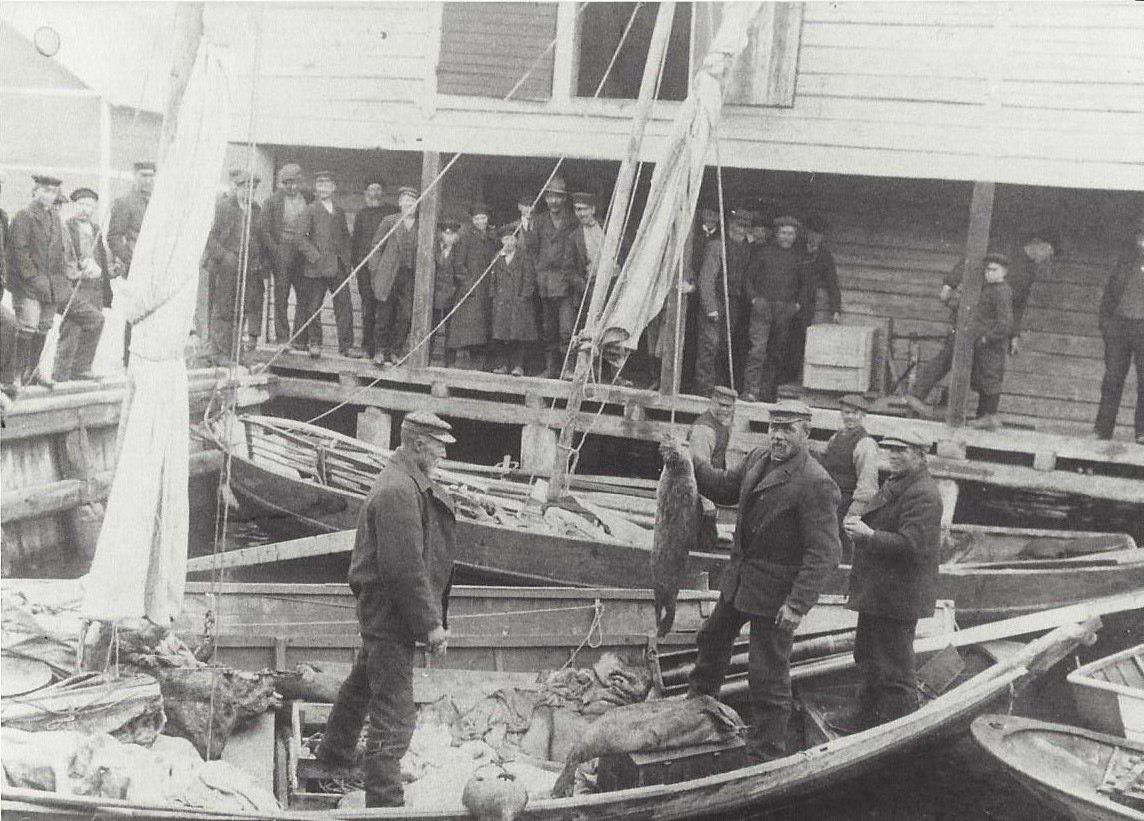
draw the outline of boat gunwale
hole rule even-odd
[[[1144,642],[1132,647],[1084,665],[1069,673],[1066,678],[1069,683],[1075,686],[1087,687],[1129,697],[1139,701],[1144,701],[1144,688],[1135,688],[1113,682],[1103,681],[1092,677],[1093,672],[1125,659],[1137,656],[1144,656]]]

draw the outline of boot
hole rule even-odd
[[[970,427],[977,429],[991,431],[997,431],[1003,426],[997,414],[990,413],[980,416],[968,423]]]
[[[559,371],[560,365],[559,352],[551,349],[546,352],[546,364],[544,370],[538,375],[542,378],[555,378]]]
[[[54,383],[51,378],[42,374],[39,367],[40,358],[46,341],[46,334],[36,333],[28,338],[26,354],[27,358],[24,365],[24,378],[20,381],[25,385],[39,385],[50,390],[54,388]]]
[[[367,808],[382,807],[398,807],[404,805],[404,795],[399,763],[397,759],[367,754],[361,760],[361,769],[363,774]]]
[[[96,378],[91,371],[103,327],[102,323],[95,327],[86,329],[82,332],[72,365],[71,372],[73,380],[90,380]]]

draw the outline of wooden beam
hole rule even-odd
[[[964,426],[975,341],[970,337],[983,282],[983,259],[987,251],[993,211],[995,184],[991,182],[977,181],[974,185],[970,208],[970,218],[967,236],[953,361],[948,406],[948,424],[953,427]]]
[[[435,248],[440,205],[439,186],[433,184],[440,172],[440,153],[433,151],[422,153],[422,168],[421,189],[423,196],[418,209],[418,243],[409,345],[417,344],[424,338],[432,326],[432,314],[435,272]],[[428,365],[431,343],[427,341],[409,355],[407,363],[410,367],[422,368]]]
[[[163,120],[159,144],[160,173],[177,130],[179,109],[199,50],[204,28],[203,20],[204,4],[200,2],[181,2],[176,4],[172,41],[169,46],[173,55],[167,104]]]
[[[567,0],[559,0],[556,21],[557,37],[553,60],[553,73],[551,95],[552,103],[559,107],[565,107],[573,97],[578,70],[579,18],[577,11],[578,3]]]

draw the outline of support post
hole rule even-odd
[[[521,469],[541,473],[549,469],[557,455],[557,432],[545,425],[534,423],[522,425],[521,442]]]
[[[393,416],[377,407],[368,407],[357,415],[357,428],[356,435],[358,439],[387,450],[392,449],[392,428]]]
[[[970,218],[965,251],[960,303],[958,310],[954,355],[951,372],[947,422],[952,427],[964,426],[974,348],[974,341],[970,336],[976,310],[983,284],[983,260],[987,251],[993,209],[995,186],[993,182],[976,181],[974,185],[970,208]]]
[[[435,268],[435,248],[440,202],[438,186],[429,188],[440,172],[440,153],[433,151],[425,151],[422,156],[422,168],[421,189],[424,195],[418,207],[418,248],[415,272],[411,325],[408,345],[414,345],[421,341],[432,327],[432,315]],[[427,341],[409,356],[406,364],[413,368],[425,368],[429,363],[431,341]]]

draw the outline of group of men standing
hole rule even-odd
[[[128,276],[156,173],[154,162],[137,162],[134,169],[134,184],[130,193],[113,202],[106,239],[95,217],[100,195],[90,187],[78,187],[66,198],[61,194],[62,180],[50,174],[33,174],[32,202],[9,219],[0,210],[0,287],[11,291],[14,311],[0,310],[0,386],[6,401],[15,397],[21,386],[36,385],[51,388],[58,382],[93,379],[92,366],[104,324],[103,308],[112,302],[111,279]],[[49,373],[39,366],[44,347],[57,315],[62,317],[54,364]],[[60,206],[70,201],[71,213],[65,221]],[[125,343],[124,362],[129,353]]]

